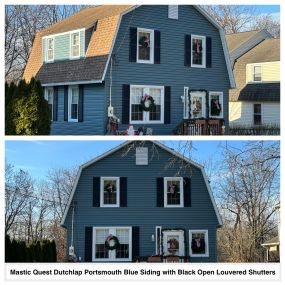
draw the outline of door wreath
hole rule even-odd
[[[110,234],[106,239],[105,242],[105,246],[107,250],[113,250],[118,248],[120,244],[119,245],[119,241],[117,237]]]
[[[146,95],[144,96],[142,96],[141,100],[140,104],[141,102],[140,106],[142,110],[148,112],[154,108],[155,107],[155,103],[153,102],[155,102],[152,96]]]

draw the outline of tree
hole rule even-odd
[[[273,15],[259,15],[251,25],[251,29],[256,30],[260,30],[265,29],[276,38],[279,38],[280,36],[280,21],[278,20],[274,20],[272,16]]]

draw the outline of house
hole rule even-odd
[[[228,45],[236,83],[236,89],[230,90],[229,105],[229,119],[231,128],[240,127],[258,128],[275,127],[279,130],[280,120],[280,39],[275,39],[265,30],[253,31],[227,35],[226,37]]]
[[[76,255],[79,260],[86,262],[128,262],[140,260],[144,257],[156,255],[162,257],[175,255],[184,258],[190,259],[190,262],[215,262],[217,258],[216,231],[222,224],[205,172],[202,166],[158,142],[154,141],[135,142],[127,141],[111,150],[81,166],[61,222],[62,226],[67,229],[67,254]]]
[[[45,90],[45,95],[50,105],[52,118],[51,135],[103,135],[107,132],[113,134],[116,130],[125,131],[131,124],[136,131],[149,128],[154,135],[170,135],[175,131],[181,133],[180,123],[209,123],[216,124],[218,134],[223,126],[227,131],[228,123],[228,89],[235,86],[224,33],[222,28],[199,6],[191,5],[143,5],[139,6],[121,5],[104,5],[84,9],[80,12],[37,33],[23,77],[28,82],[33,76],[40,80]],[[183,134],[188,133],[184,129]]]

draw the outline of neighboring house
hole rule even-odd
[[[236,83],[236,89],[230,90],[229,107],[229,118],[231,127],[254,127],[261,128],[262,126],[266,127],[270,126],[279,128],[280,122],[280,39],[275,39],[265,30],[253,31],[227,35],[226,37]]]
[[[29,81],[33,75],[41,82],[45,89],[45,94],[52,111],[52,122],[51,135],[105,135],[109,117],[114,116],[119,118],[118,128],[122,131],[133,125],[136,130],[142,127],[152,129],[154,135],[170,135],[183,120],[214,119],[219,126],[228,126],[228,90],[235,86],[223,30],[200,6],[190,5],[145,5],[139,6],[117,5],[104,5],[86,9],[37,33],[33,45],[29,59],[24,72],[23,78]]]
[[[67,253],[75,254],[80,260],[87,262],[128,262],[135,261],[143,257],[155,255],[165,256],[174,255],[190,259],[190,262],[216,262],[217,256],[217,245],[216,230],[222,223],[203,167],[160,143],[147,141],[143,142],[134,142],[128,141],[81,166],[78,173],[74,187],[72,191],[61,223],[67,230]],[[116,249],[108,250],[109,245],[117,247]]]

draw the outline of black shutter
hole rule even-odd
[[[160,31],[156,30],[154,32],[154,64],[160,64],[160,49],[161,51],[160,44],[161,46],[160,41]]]
[[[79,122],[83,122],[83,115],[84,99],[84,87],[83,85],[79,85],[79,90],[78,107],[78,120]]]
[[[93,207],[100,207],[100,177],[93,177]]]
[[[58,117],[57,119],[58,107],[58,88],[56,85],[54,88],[53,103],[53,121],[57,121]]]
[[[92,227],[85,227],[85,260],[83,261],[88,262],[92,262]]]
[[[120,207],[127,207],[127,178],[125,177],[120,177]]]
[[[124,84],[122,87],[122,124],[129,124],[129,115],[130,109],[129,111],[130,105],[130,85],[128,85]]]
[[[136,62],[137,54],[137,28],[131,27],[130,28],[130,35],[129,58],[129,62]]]
[[[207,68],[211,68],[212,66],[212,41],[211,37],[206,37],[206,66]]]
[[[183,180],[183,185],[184,201],[184,207],[191,207],[191,181],[189,177],[184,177]]]
[[[164,124],[170,124],[171,122],[171,87],[169,86],[165,86],[164,91]]]
[[[140,256],[140,249],[139,251],[140,244],[139,227],[137,226],[133,226],[132,229],[132,259],[133,261]]]
[[[68,86],[64,86],[64,121],[68,121]]]
[[[158,179],[157,177],[157,207],[164,207],[164,178],[159,177]]]
[[[191,66],[191,52],[192,54],[191,47],[191,35],[185,35],[184,44],[184,65],[187,66]]]

